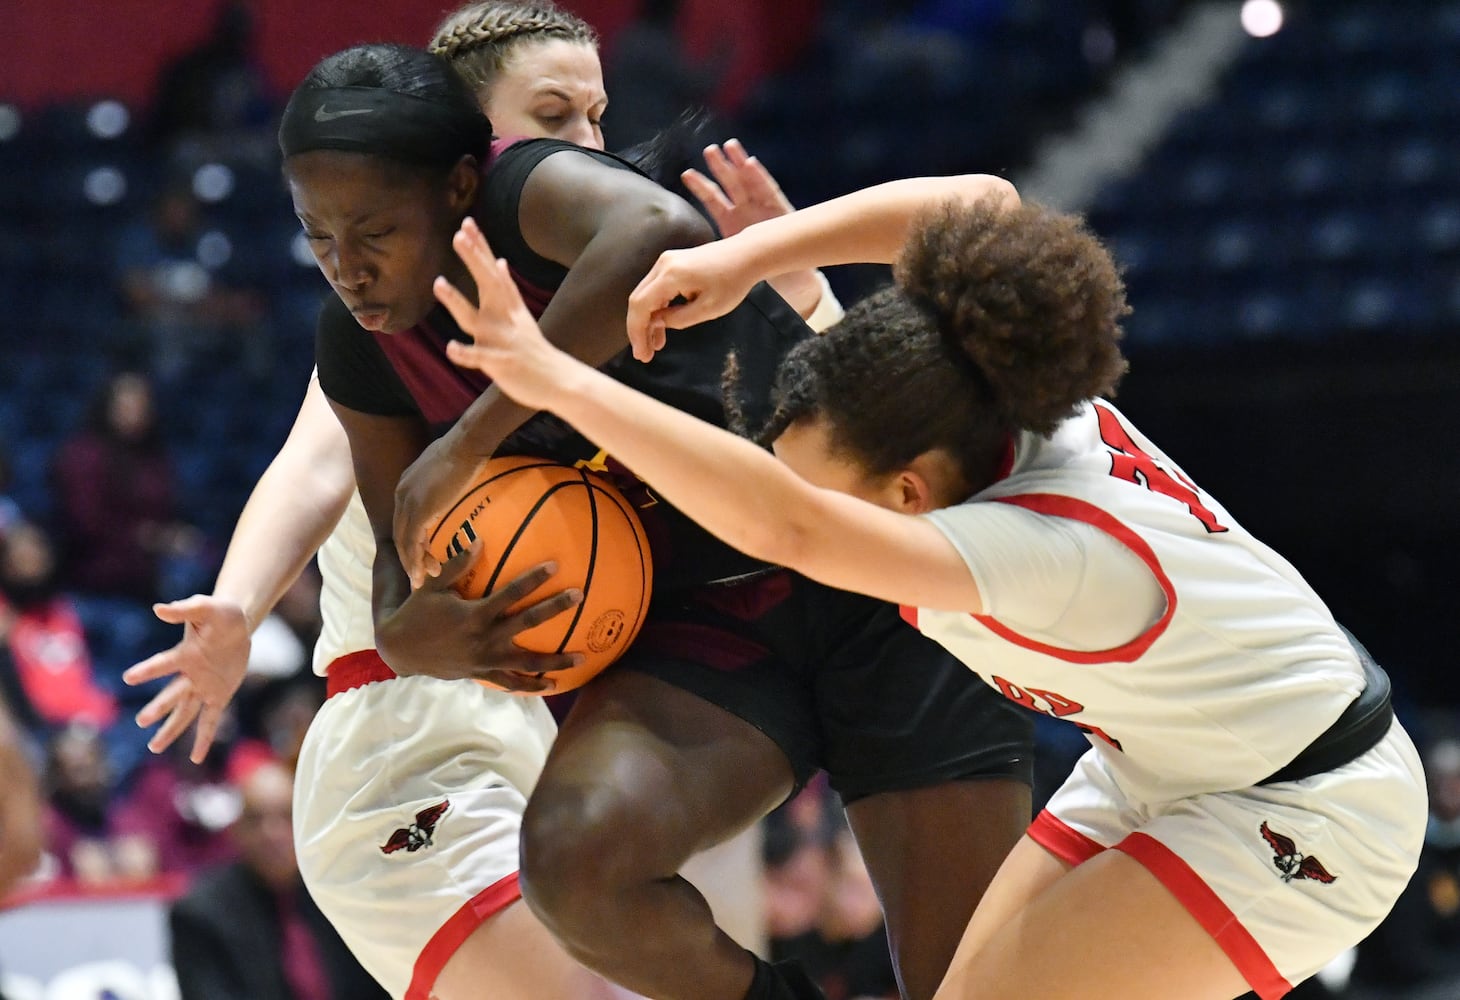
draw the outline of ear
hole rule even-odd
[[[915,461],[914,465],[896,474],[893,483],[893,501],[900,512],[908,514],[922,514],[936,508],[930,483]]]
[[[448,204],[453,213],[464,216],[475,206],[481,173],[480,163],[476,157],[468,155],[462,157],[454,166],[448,176],[447,183]]]
[[[917,456],[894,477],[895,501],[904,513],[921,514],[956,502],[968,492],[962,489],[963,480],[957,463],[949,453],[940,448],[933,448]]]

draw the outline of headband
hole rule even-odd
[[[468,152],[480,156],[486,151],[490,137],[490,124],[481,113],[467,114],[463,109],[444,105],[434,100],[375,87],[302,88],[295,91],[284,111],[279,128],[278,143],[284,157],[317,150],[338,150],[364,153],[412,163],[450,163]]]

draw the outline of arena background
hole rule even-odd
[[[1254,532],[1289,557],[1392,674],[1401,714],[1423,743],[1457,732],[1460,562],[1460,451],[1454,442],[1460,377],[1460,4],[1451,0],[1327,0],[1323,2],[1132,0],[792,0],[639,5],[635,0],[565,2],[600,30],[613,105],[627,107],[656,84],[615,54],[658,37],[679,84],[713,110],[717,135],[742,137],[801,205],[895,176],[977,170],[1010,177],[1027,196],[1085,213],[1125,266],[1134,312],[1128,323],[1131,368],[1118,403]],[[4,492],[66,544],[52,489],[51,460],[110,371],[121,362],[148,364],[118,290],[120,237],[178,177],[191,184],[203,210],[197,261],[203,281],[257,293],[260,356],[214,341],[178,365],[151,369],[185,517],[204,541],[165,586],[206,586],[248,491],[285,435],[309,373],[313,311],[326,289],[300,247],[270,140],[273,116],[293,83],[321,56],[359,40],[423,41],[443,11],[440,0],[369,4],[254,0],[252,42],[241,57],[257,90],[252,103],[210,135],[162,135],[153,127],[168,64],[205,45],[220,8],[177,0],[74,0],[66,5],[10,0],[0,45],[0,429],[12,470]],[[120,669],[173,640],[138,601],[78,596],[97,677],[132,711],[143,695],[119,685]],[[52,980],[45,997],[101,997],[92,987],[64,987],[36,929],[44,901],[0,915],[0,964]],[[829,276],[845,302],[886,279],[878,268],[846,268]],[[105,923],[116,903],[63,887],[52,892]],[[105,995],[161,1000],[150,966],[136,983]],[[135,765],[139,743],[119,736],[111,752]],[[626,143],[611,107],[606,125],[610,149]],[[665,12],[667,34],[644,19]]]

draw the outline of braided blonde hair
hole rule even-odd
[[[438,26],[428,47],[431,52],[447,59],[479,96],[489,91],[514,49],[521,43],[558,39],[597,48],[598,36],[589,24],[572,14],[559,8],[550,0],[478,0],[458,9]]]

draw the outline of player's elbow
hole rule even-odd
[[[957,196],[969,203],[990,199],[997,199],[1006,211],[1017,208],[1021,202],[1018,192],[1014,185],[1006,179],[986,174],[970,174],[956,178],[957,188]]]
[[[635,227],[646,247],[656,254],[668,250],[697,246],[708,242],[715,236],[707,221],[685,201],[665,191],[663,195],[640,207],[640,217]]]

